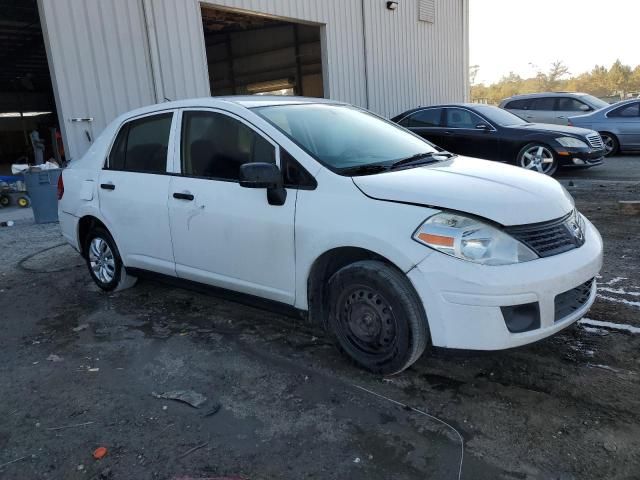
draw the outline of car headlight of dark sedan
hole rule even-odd
[[[569,148],[589,148],[589,145],[585,142],[576,138],[572,137],[557,137],[555,140],[564,147]]]

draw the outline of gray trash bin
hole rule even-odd
[[[62,169],[50,169],[41,171],[28,171],[24,172],[24,176],[27,192],[30,198],[31,206],[33,211],[35,222],[39,224],[43,223],[58,222],[58,216],[57,183]]]

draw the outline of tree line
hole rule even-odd
[[[476,85],[475,81],[480,68],[477,64],[470,67],[471,101],[477,102],[497,104],[503,99],[513,95],[531,93],[553,91],[573,91],[589,93],[595,96],[613,101],[625,98],[633,94],[640,94],[640,65],[632,67],[617,60],[608,68],[604,66],[596,65],[591,71],[572,76],[564,63],[560,61],[554,62],[547,72],[539,71],[535,77],[523,78],[512,72],[502,77],[499,81],[488,86],[482,83]]]

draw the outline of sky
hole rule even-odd
[[[597,64],[609,67],[618,57],[623,63],[635,66],[640,64],[640,0],[469,0],[470,8],[470,65],[480,65],[475,83],[492,83],[512,71],[523,77],[535,76],[538,70],[547,71],[553,61],[562,60],[572,75],[591,70]]]

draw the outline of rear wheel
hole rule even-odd
[[[520,151],[517,158],[517,162],[520,167],[531,170],[551,176],[555,173],[558,167],[558,162],[551,148],[541,143],[531,143],[524,146]]]
[[[127,274],[119,253],[114,241],[109,232],[104,229],[99,227],[95,227],[90,231],[85,240],[85,252],[87,265],[90,273],[96,284],[102,289],[108,291],[118,290],[132,286],[136,283],[136,278]]]
[[[342,268],[332,276],[329,282],[329,300],[331,308],[329,327],[335,338],[338,347],[358,365],[374,373],[387,374],[399,373],[415,362],[425,350],[428,340],[427,320],[421,302],[409,281],[403,273],[379,261],[366,260],[357,262]]]
[[[17,205],[22,208],[25,208],[29,206],[30,204],[30,200],[29,198],[25,196],[22,196],[17,199]]]
[[[601,132],[600,134],[603,141],[604,146],[605,150],[605,156],[609,157],[615,155],[619,150],[619,142],[616,136],[608,132]]]
[[[9,205],[10,203],[10,197],[6,195],[0,195],[0,206],[2,206],[4,207]]]

